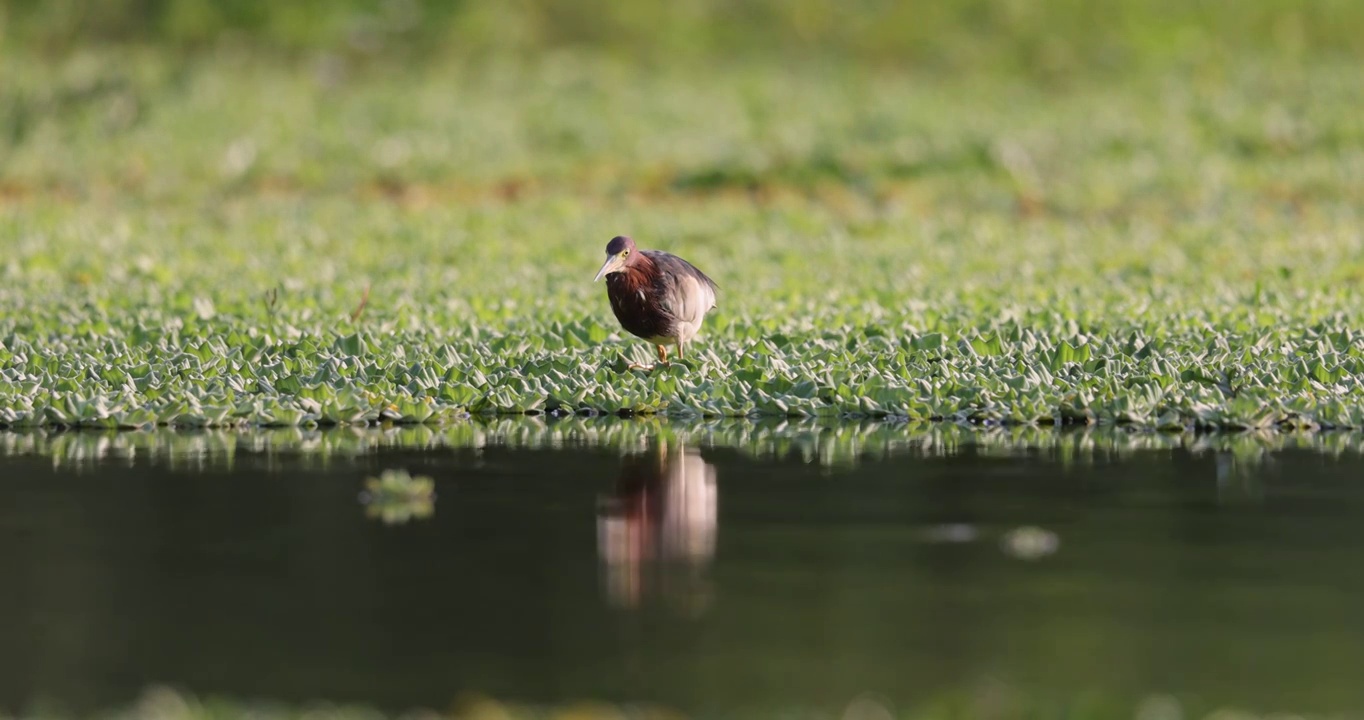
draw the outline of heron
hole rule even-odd
[[[627,236],[616,236],[607,243],[605,261],[593,282],[605,277],[608,297],[615,316],[625,330],[655,345],[660,363],[668,366],[667,345],[676,345],[679,359],[685,359],[685,345],[695,337],[702,325],[706,313],[716,306],[718,287],[707,275],[686,260],[664,251],[638,249],[633,239]],[[642,366],[632,363],[631,368],[650,369],[656,366]]]

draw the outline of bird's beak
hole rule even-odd
[[[605,276],[620,269],[623,264],[623,257],[619,254],[608,256],[606,260],[594,278],[594,282],[601,280]]]

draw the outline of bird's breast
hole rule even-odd
[[[671,320],[665,310],[655,299],[651,287],[641,278],[632,277],[632,273],[622,272],[607,277],[608,296],[615,316],[625,330],[637,336],[647,339],[670,336]]]

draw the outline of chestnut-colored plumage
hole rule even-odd
[[[689,262],[669,253],[655,250],[639,250],[628,236],[617,236],[610,241],[606,249],[607,259],[595,279],[606,278],[607,292],[614,314],[625,330],[656,345],[660,362],[667,363],[666,345],[677,345],[679,357],[685,358],[685,345],[697,334],[708,311],[715,307],[718,288],[712,280]]]

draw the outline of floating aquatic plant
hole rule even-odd
[[[0,215],[0,424],[11,428],[284,427],[446,423],[469,414],[660,414],[672,417],[861,418],[1009,425],[1118,424],[1163,431],[1364,428],[1364,313],[1359,112],[1364,95],[1356,64],[1315,57],[1271,73],[1233,71],[1210,93],[1193,74],[1052,96],[1017,94],[1005,79],[943,92],[892,74],[837,67],[807,76],[761,65],[724,75],[613,74],[589,63],[556,65],[557,83],[511,67],[498,85],[468,84],[458,104],[421,101],[446,93],[440,73],[357,81],[339,96],[323,93],[306,70],[264,65],[251,74],[210,62],[165,72],[174,87],[215,87],[194,95],[156,84],[156,59],[129,89],[156,107],[135,131],[111,136],[79,111],[43,118],[44,130],[5,152],[6,189]],[[621,359],[647,359],[649,347],[618,330],[601,285],[591,283],[604,240],[621,231],[694,260],[720,284],[720,303],[683,361],[651,373],[625,370]],[[12,98],[60,93],[72,79],[35,61],[10,74]],[[406,166],[383,165],[358,149],[400,143],[414,149]],[[214,168],[246,146],[252,166],[227,184]],[[538,178],[534,191],[508,198],[505,185],[526,174]],[[154,156],[154,172],[133,184],[129,169]],[[372,108],[388,108],[384,122],[369,122]]]
[[[411,520],[428,518],[434,514],[436,496],[433,479],[425,476],[413,476],[404,470],[385,470],[377,477],[368,478],[359,499],[365,506],[368,517],[382,520],[386,524],[405,524]]]

